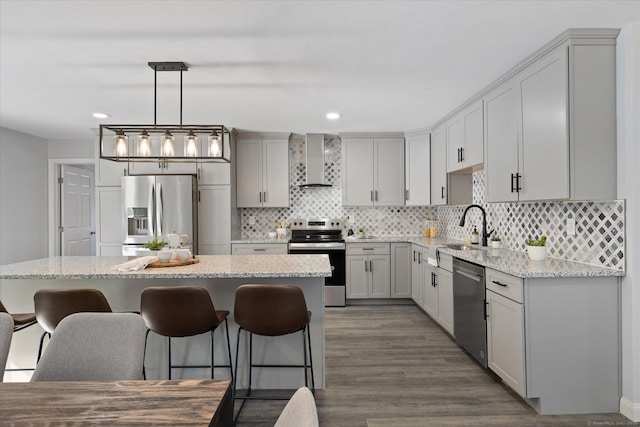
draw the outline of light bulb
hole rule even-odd
[[[221,157],[222,155],[221,140],[219,135],[214,131],[213,131],[211,135],[209,137],[209,156],[212,157]]]
[[[185,135],[184,154],[185,157],[197,157],[198,154],[197,143],[198,142],[197,137],[191,129],[186,137]]]
[[[174,141],[173,135],[167,130],[163,138],[162,150],[162,156],[167,157],[171,157],[175,156],[175,150],[173,141]]]
[[[116,156],[119,157],[127,156],[128,146],[127,139],[128,139],[124,132],[119,130],[116,134],[116,147],[115,145]]]
[[[149,134],[144,130],[139,136],[137,151],[137,155],[143,157],[149,157],[151,154],[151,143]]]

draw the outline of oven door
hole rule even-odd
[[[340,307],[344,307],[346,303],[346,286],[345,249],[334,249],[322,247],[310,247],[306,244],[304,248],[296,248],[294,244],[289,244],[289,254],[328,254],[332,270],[332,275],[325,278],[325,306]]]

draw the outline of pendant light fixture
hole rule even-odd
[[[182,125],[182,95],[183,85],[182,74],[190,68],[183,62],[149,62],[148,64],[154,71],[154,121],[152,125],[118,125],[104,124],[100,125],[100,158],[120,162],[147,162],[152,161],[165,162],[230,162],[230,131],[222,125]],[[178,125],[157,125],[157,73],[162,71],[175,72],[180,71],[180,119]],[[131,148],[129,138],[130,134],[137,135],[137,142]]]

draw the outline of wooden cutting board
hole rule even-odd
[[[189,258],[185,260],[170,260],[169,262],[165,262],[157,261],[148,265],[148,267],[154,268],[173,267],[196,264],[200,262],[199,258],[195,257],[193,258]]]

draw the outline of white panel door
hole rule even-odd
[[[438,320],[438,294],[437,279],[434,275],[436,270],[427,263],[422,263],[424,272],[423,281],[423,308],[434,320]]]
[[[375,138],[374,142],[375,146],[374,157],[374,204],[381,206],[404,206],[404,138]]]
[[[484,128],[483,103],[482,100],[474,104],[462,112],[464,120],[464,145],[461,157],[464,167],[472,166],[483,163],[484,159]]]
[[[391,251],[391,298],[411,298],[411,281],[412,263],[411,254],[412,256],[411,244],[407,243],[391,243],[390,247]]]
[[[245,139],[237,141],[236,162],[237,207],[261,207],[262,189],[262,140],[258,139]]]
[[[567,123],[568,83],[568,54],[566,49],[560,49],[544,61],[535,65],[530,73],[521,80],[522,114],[522,136],[520,157],[521,161],[522,189],[519,194],[519,200],[569,199],[569,139]]]
[[[519,96],[517,88],[511,80],[497,88],[485,97],[485,158],[486,202],[518,201],[518,194],[515,190],[516,181],[515,176],[518,172],[518,112]]]
[[[231,254],[231,249],[230,241],[231,239],[231,229],[230,186],[226,185],[219,186],[203,186],[198,188],[198,244],[197,253],[203,255],[208,255]]]
[[[94,204],[93,198],[94,190],[94,172],[87,169],[62,164],[61,169],[62,182],[61,187],[61,224],[62,228],[61,239],[61,256],[90,256],[95,255]]]
[[[412,284],[411,295],[412,299],[418,306],[422,307],[423,280],[424,272],[420,261],[422,256],[422,248],[416,245],[412,245],[412,253],[411,278]]]
[[[462,115],[458,114],[449,120],[446,125],[447,141],[446,143],[447,147],[447,172],[452,172],[464,167],[461,156],[461,151],[464,147],[464,119]]]
[[[279,139],[275,140],[265,139],[263,143],[263,207],[289,207],[289,162],[288,139]]]
[[[452,273],[441,268],[437,268],[438,305],[438,316],[440,323],[445,330],[451,334],[454,335],[453,292],[453,278]]]
[[[406,137],[405,144],[405,187],[407,192],[404,203],[408,206],[426,206],[430,204],[430,176],[431,172],[430,163],[430,142],[428,132],[417,134],[413,134]]]
[[[342,202],[343,206],[373,206],[373,192],[374,188],[373,179],[373,138],[342,138],[342,169],[341,173],[342,187]]]

